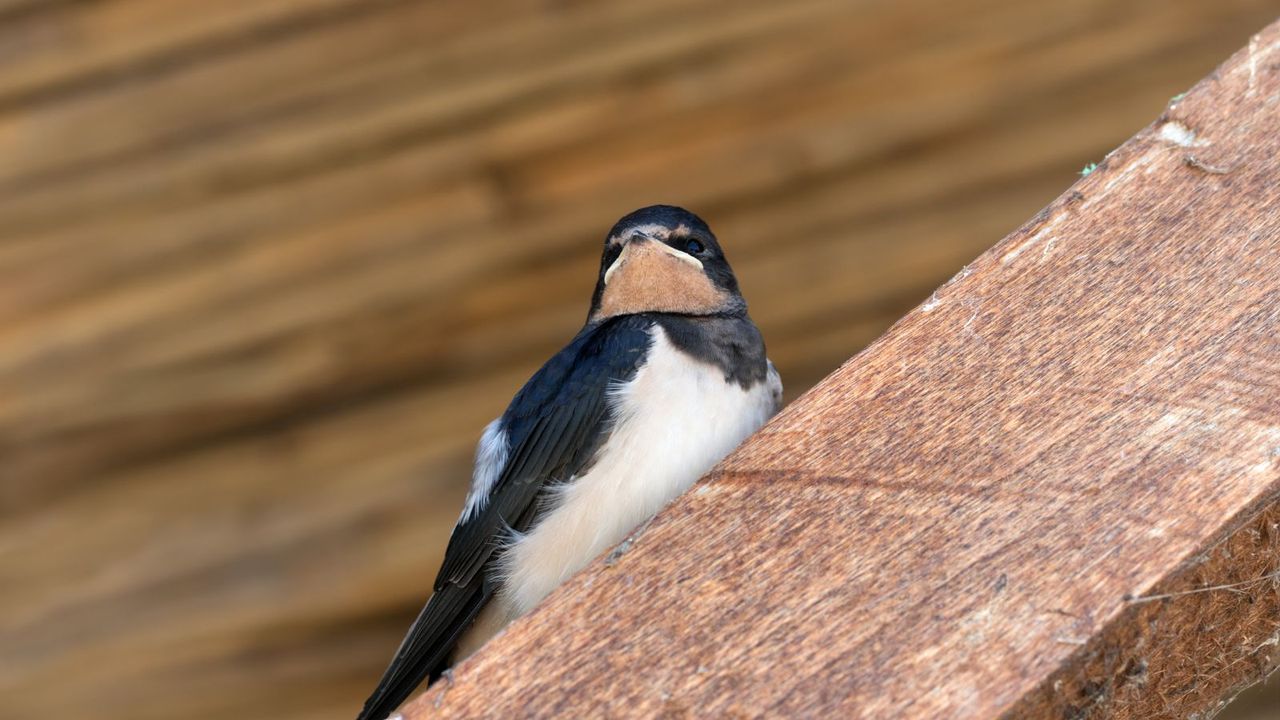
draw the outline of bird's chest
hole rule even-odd
[[[765,422],[773,411],[773,395],[765,382],[747,390],[726,380],[723,369],[696,360],[672,347],[661,330],[657,330],[645,364],[631,381],[613,390],[614,425],[589,471],[554,490],[552,509],[526,534],[518,538],[504,556],[504,592],[514,614],[524,614],[554,588],[672,500]]]

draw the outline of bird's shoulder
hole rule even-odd
[[[752,320],[745,314],[702,316],[659,315],[653,318],[654,323],[661,327],[666,337],[676,349],[701,362],[713,365],[723,371],[726,382],[734,383],[747,390],[768,379],[769,365],[762,335]]]
[[[525,384],[516,394],[503,416],[504,424],[513,435],[519,433],[519,423],[538,417],[569,399],[600,392],[605,384],[627,379],[642,363],[652,342],[652,329],[656,323],[652,317],[637,315],[615,317],[584,328],[562,349],[549,359]]]

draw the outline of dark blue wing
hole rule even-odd
[[[425,677],[438,675],[447,665],[454,645],[496,589],[484,570],[491,564],[508,528],[523,531],[532,525],[542,504],[540,497],[545,489],[580,472],[590,463],[608,431],[611,422],[608,393],[612,386],[632,379],[645,359],[651,340],[652,319],[640,315],[619,317],[585,329],[540,369],[517,394],[501,419],[509,444],[509,457],[481,510],[467,515],[454,529],[430,600],[410,629],[379,684],[365,705],[358,720],[380,720],[395,709]]]
[[[645,357],[650,343],[652,321],[642,316],[619,317],[583,331],[564,349],[544,365],[518,393],[502,418],[510,446],[509,457],[483,508],[455,528],[435,585],[437,590],[449,583],[469,584],[492,555],[507,527],[524,532],[530,525],[538,506],[534,501],[545,487],[575,475],[591,460],[608,429],[608,391],[611,386],[632,379]]]

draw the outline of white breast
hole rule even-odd
[[[766,421],[776,411],[782,387],[771,363],[767,380],[748,390],[725,380],[723,371],[676,350],[660,327],[654,327],[652,345],[645,364],[632,381],[615,389],[612,398],[618,421],[589,472],[558,488],[553,510],[528,533],[517,538],[504,556],[505,583],[497,601],[507,619],[526,613],[557,586],[604,551],[622,541],[628,533],[685,490]]]

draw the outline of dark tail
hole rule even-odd
[[[470,625],[491,594],[482,581],[477,580],[466,586],[446,584],[434,593],[412,625],[375,690],[367,700],[357,720],[384,720],[407,698],[424,679],[434,680],[448,667],[450,656],[462,632]]]

